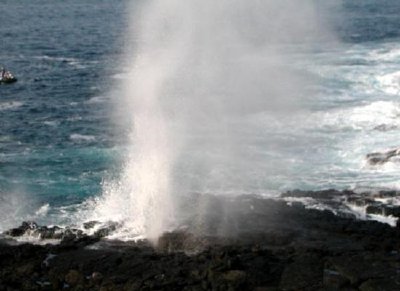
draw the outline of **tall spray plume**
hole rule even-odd
[[[300,105],[304,84],[310,82],[290,66],[291,60],[286,50],[295,46],[307,51],[316,42],[327,36],[327,31],[322,30],[321,7],[311,0],[222,0],[218,1],[204,0],[152,0],[133,2],[130,24],[127,34],[127,45],[123,59],[123,65],[128,73],[119,86],[121,92],[116,110],[124,127],[129,129],[129,152],[119,179],[105,184],[103,194],[97,202],[94,215],[98,219],[120,221],[122,225],[121,234],[131,238],[143,235],[155,240],[162,232],[179,225],[181,214],[180,200],[194,192],[219,194],[251,192],[247,185],[262,185],[262,181],[253,181],[249,173],[259,172],[268,173],[268,166],[259,167],[251,161],[251,147],[245,141],[260,133],[242,124],[242,120],[261,112],[268,114],[280,114],[295,110]],[[269,146],[276,146],[272,137]],[[264,185],[259,188],[264,191],[269,187]]]

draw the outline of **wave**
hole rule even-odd
[[[108,98],[104,96],[95,96],[91,98],[88,100],[84,102],[87,104],[93,104],[104,103],[108,101]]]
[[[36,56],[34,57],[35,59],[49,62],[54,62],[65,63],[77,69],[82,69],[87,68],[87,62],[85,62],[79,59],[70,57],[56,57],[45,55],[41,55],[43,56]]]
[[[378,76],[376,78],[378,82],[378,88],[387,94],[394,95],[398,95],[400,92],[400,71],[396,71],[391,73]]]
[[[346,128],[350,128],[356,130],[364,130],[395,129],[400,127],[400,102],[392,101],[375,101],[368,104],[361,105],[348,108],[343,108],[335,109],[325,112],[318,112],[311,114],[309,119],[310,121],[314,120],[314,124],[320,128],[328,128],[335,129],[340,131]]]
[[[397,63],[400,57],[400,49],[396,43],[390,43],[385,45],[384,45],[377,49],[370,50],[366,55],[366,58],[372,61],[387,62],[395,62]]]
[[[0,111],[11,110],[16,109],[20,107],[24,104],[23,102],[15,101],[7,101],[9,102],[4,102],[0,103]]]
[[[49,126],[54,127],[58,126],[59,122],[58,121],[54,121],[50,120],[48,121],[44,121],[43,124]]]
[[[41,55],[43,56],[36,56],[33,58],[40,60],[50,61],[61,62],[75,62],[79,60],[75,58],[63,57],[54,57],[46,55]]]
[[[76,141],[87,141],[85,142],[91,141],[95,141],[96,139],[96,137],[92,135],[87,135],[77,134],[75,133],[70,135],[70,139]]]
[[[50,206],[46,204],[39,206],[35,198],[22,191],[15,191],[11,192],[0,192],[0,233],[13,227],[17,227],[22,221],[31,220],[35,220],[39,221],[44,218],[48,211]]]

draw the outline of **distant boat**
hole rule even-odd
[[[8,84],[13,83],[17,81],[17,78],[9,71],[4,71],[4,69],[0,77],[0,84]]]

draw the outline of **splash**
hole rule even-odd
[[[299,106],[304,86],[309,80],[288,65],[291,61],[288,50],[308,50],[316,40],[327,35],[326,31],[316,29],[321,26],[321,14],[312,0],[247,1],[231,0],[214,1],[208,0],[180,1],[174,0],[136,2],[131,8],[132,13],[123,63],[128,69],[120,84],[121,92],[116,110],[122,125],[130,132],[128,142],[130,149],[120,179],[105,184],[103,196],[98,199],[93,217],[97,219],[121,221],[123,235],[156,238],[160,233],[177,224],[179,198],[193,191],[208,192],[233,192],[245,188],[247,172],[250,167],[248,149],[243,133],[249,130],[240,122],[252,114],[267,112],[272,115],[279,111],[281,116]],[[254,163],[252,172],[263,172],[268,174],[268,169],[259,167]],[[268,146],[277,146],[272,138]],[[273,164],[275,173],[280,171]]]

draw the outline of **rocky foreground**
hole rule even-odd
[[[269,200],[256,197],[243,196],[231,199],[200,195],[195,199],[202,200],[203,210],[188,222],[186,230],[163,234],[156,247],[145,241],[127,242],[110,241],[103,238],[119,226],[112,224],[89,235],[77,229],[65,229],[54,227],[41,227],[32,222],[26,223],[5,233],[5,237],[0,244],[0,290],[204,290],[383,290],[400,290],[400,226],[393,227],[374,221],[361,221],[345,211],[338,216],[327,210],[306,209],[301,203],[293,202],[289,204],[282,200]],[[289,192],[282,196],[295,198],[304,197],[324,201],[337,201],[336,197],[342,197],[359,205],[364,203],[361,196],[349,191],[342,192],[331,190],[318,192]],[[60,244],[37,245],[16,243],[14,238],[28,234],[45,239],[60,239]],[[383,196],[398,196],[395,192],[377,193]],[[89,229],[97,224],[91,222],[84,226]],[[389,207],[396,216],[397,207]],[[380,209],[378,205],[373,205],[373,211]]]

